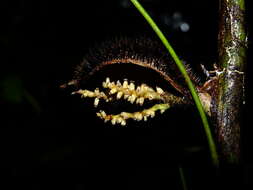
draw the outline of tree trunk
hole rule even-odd
[[[213,103],[213,113],[215,120],[217,141],[219,145],[220,155],[221,153],[221,159],[227,163],[238,163],[240,159],[240,141],[241,115],[243,103],[244,91],[244,71],[246,63],[246,59],[247,39],[245,27],[245,7],[244,0],[220,0],[219,15],[220,13],[219,23],[218,46],[218,62],[221,73],[220,73],[218,81],[218,89],[216,98]]]

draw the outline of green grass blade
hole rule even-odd
[[[162,42],[167,49],[177,65],[180,71],[184,77],[188,86],[200,115],[204,127],[208,142],[209,148],[211,155],[213,164],[218,167],[219,163],[218,156],[216,148],[208,122],[208,121],[201,103],[194,86],[183,64],[170,44],[164,35],[153,20],[148,14],[142,6],[137,0],[131,0],[131,1],[137,9],[143,16],[150,25]]]

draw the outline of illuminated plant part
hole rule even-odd
[[[110,114],[106,114],[105,111],[101,110],[97,112],[97,116],[104,120],[105,122],[110,121],[113,125],[117,124],[126,125],[126,119],[132,119],[138,121],[142,120],[147,121],[147,118],[151,117],[152,119],[155,115],[156,111],[160,111],[162,113],[172,106],[176,104],[181,104],[184,102],[184,98],[177,97],[165,91],[159,87],[156,87],[156,90],[149,86],[145,84],[140,85],[135,87],[135,84],[131,81],[130,84],[126,78],[122,84],[119,80],[116,82],[113,81],[111,82],[108,76],[102,84],[103,88],[108,89],[108,93],[102,92],[97,88],[93,91],[86,90],[82,90],[82,89],[72,92],[72,94],[80,94],[82,98],[94,98],[94,106],[97,107],[101,99],[107,102],[112,101],[116,101],[120,99],[123,99],[128,102],[132,104],[136,104],[142,106],[146,100],[158,100],[164,103],[156,104],[150,108],[135,112],[131,113],[127,112],[122,112],[116,115]]]
[[[138,111],[130,113],[123,110],[115,115],[109,114],[102,110],[97,112],[97,116],[105,121],[111,121],[112,125],[117,124],[126,125],[128,119],[132,119],[137,121],[146,120],[150,117],[154,117],[157,110],[163,112],[171,107],[184,104],[193,105],[193,101],[184,78],[181,74],[164,47],[159,42],[144,38],[133,39],[127,38],[120,38],[102,43],[99,47],[92,49],[85,57],[82,63],[75,70],[73,79],[60,87],[65,88],[73,88],[72,94],[80,94],[82,98],[94,98],[94,106],[98,107],[101,101],[105,101],[107,105],[124,100],[129,103],[137,106]],[[211,116],[212,97],[215,97],[218,77],[218,75],[210,75],[206,69],[208,80],[202,83],[189,66],[185,64],[188,73],[195,86],[203,106],[207,114]],[[125,77],[117,76],[117,80],[111,81],[110,76],[118,72],[113,69],[117,66],[122,67],[126,65],[132,65],[139,68],[143,68],[153,73],[149,78],[154,80],[147,80],[143,82],[139,77],[147,75],[138,73],[138,78],[132,79],[131,75],[132,70],[124,70],[123,74],[130,74]],[[102,91],[96,86],[90,91],[86,87],[92,77],[101,75],[101,71],[106,70],[109,66],[110,70],[104,77],[102,84]],[[150,101],[157,101],[150,108],[144,109],[140,109],[145,103]],[[165,88],[157,87],[161,85],[155,81],[154,75],[159,76],[159,81],[164,81],[166,84]],[[131,78],[134,82],[123,78]],[[150,83],[157,88],[151,87]],[[169,91],[166,87],[170,87]]]
[[[104,120],[105,122],[110,121],[111,121],[112,125],[114,125],[117,123],[122,124],[120,125],[125,126],[126,124],[126,120],[128,119],[132,119],[137,121],[141,121],[142,120],[147,121],[147,118],[150,117],[152,118],[155,117],[156,111],[160,111],[161,114],[169,108],[171,106],[168,104],[156,104],[150,108],[142,110],[142,111],[130,113],[128,112],[121,112],[120,114],[112,115],[114,114],[107,115],[104,110],[100,110],[100,112],[97,112],[97,116]]]

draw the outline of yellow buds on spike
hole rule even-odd
[[[135,84],[132,82],[128,83],[127,79],[124,80],[123,84],[120,83],[120,81],[114,82],[110,82],[110,80],[107,76],[106,81],[105,80],[102,84],[104,88],[109,88],[110,90],[110,94],[116,94],[117,92],[117,99],[119,99],[122,97],[127,100],[131,103],[133,104],[135,101],[138,105],[138,102],[141,106],[144,102],[144,99],[155,100],[163,100],[163,98],[162,96],[164,92],[161,88],[157,87],[156,91],[152,88],[148,86],[145,84],[143,84],[140,86],[135,87]]]
[[[162,88],[158,87],[157,86],[155,90],[151,87],[145,84],[141,84],[140,86],[135,86],[134,82],[129,82],[125,78],[122,84],[119,80],[115,82],[111,81],[108,76],[102,83],[103,88],[108,89],[107,94],[100,91],[98,87],[94,91],[86,90],[81,89],[72,93],[73,94],[80,94],[82,98],[94,98],[94,107],[97,107],[101,99],[107,102],[115,100],[116,101],[122,98],[132,104],[136,104],[142,106],[146,99],[151,100],[158,100],[164,103],[156,104],[150,108],[140,111],[131,113],[127,112],[122,112],[119,114],[106,114],[104,110],[97,113],[97,116],[105,121],[105,122],[110,121],[112,125],[119,124],[125,127],[127,119],[132,119],[138,121],[142,120],[147,121],[149,117],[151,118],[155,117],[157,111],[160,111],[161,114],[167,110],[172,105],[179,104],[184,100],[181,98],[164,91]]]
[[[104,120],[106,122],[110,120],[113,125],[118,124],[116,123],[123,125],[121,126],[125,126],[128,119],[132,119],[138,121],[144,120],[145,122],[150,116],[151,118],[155,117],[156,110],[157,111],[163,112],[166,110],[170,107],[168,104],[156,104],[150,108],[142,110],[142,111],[132,113],[126,112],[121,112],[120,114],[112,115],[107,115],[103,110],[99,110],[101,111],[97,113],[97,116]]]
[[[86,98],[87,97],[91,98],[95,98],[94,102],[94,106],[97,107],[99,102],[100,97],[101,98],[107,101],[109,101],[112,99],[110,98],[106,95],[105,94],[104,92],[100,92],[98,88],[97,87],[94,91],[94,92],[87,90],[79,90],[71,93],[74,94],[80,94],[82,98]]]

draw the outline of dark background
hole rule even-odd
[[[34,189],[54,188],[83,189],[109,188],[126,189],[144,189],[148,188],[157,189],[182,189],[182,184],[179,173],[179,167],[183,168],[189,189],[212,189],[227,184],[216,173],[212,167],[205,136],[196,108],[182,108],[169,110],[163,115],[150,120],[145,123],[130,122],[128,127],[114,126],[108,125],[96,117],[91,104],[80,100],[59,89],[59,85],[67,81],[71,78],[74,66],[79,64],[87,50],[95,44],[112,38],[116,36],[149,36],[155,39],[155,34],[134,7],[126,0],[67,2],[43,0],[22,0],[18,1],[1,1],[1,17],[0,46],[1,50],[0,89],[1,124],[0,128],[1,160],[1,172],[6,176],[16,177],[59,178],[65,179],[55,186],[48,186],[41,182],[34,185],[26,184]],[[218,1],[186,1],[145,0],[140,1],[162,29],[177,52],[183,59],[188,61],[196,71],[200,72],[199,63],[204,64],[208,69],[212,69],[212,64],[216,61],[217,47]],[[226,180],[234,180],[241,186],[250,185],[253,167],[251,163],[250,146],[250,114],[245,107],[243,137],[243,159],[237,175],[226,176]],[[250,91],[246,89],[246,100],[250,106]],[[184,23],[188,25],[189,29],[185,31],[179,27]],[[73,177],[78,179],[78,183],[67,183]],[[248,44],[251,48],[251,37]],[[248,70],[252,69],[249,63]],[[248,82],[251,77],[247,76]]]

